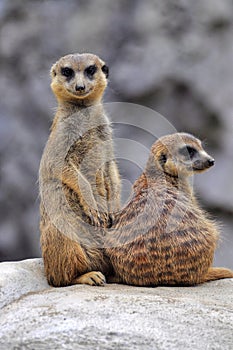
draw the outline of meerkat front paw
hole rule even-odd
[[[72,283],[73,284],[85,284],[93,286],[103,286],[106,284],[106,280],[104,275],[101,272],[97,271],[91,271],[75,279]]]
[[[99,228],[108,227],[108,214],[103,212],[100,213],[94,210],[89,210],[89,216],[91,225],[97,228],[97,229]]]
[[[88,208],[88,215],[90,222],[91,225],[96,227],[100,227],[99,217],[98,212],[94,209]]]

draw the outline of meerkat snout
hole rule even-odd
[[[215,164],[215,160],[213,158],[209,158],[211,159],[208,159],[208,164],[210,167],[214,165]]]
[[[80,85],[76,84],[75,89],[76,91],[81,92],[85,91],[85,85],[83,84],[84,85]]]
[[[194,172],[201,172],[206,170],[213,166],[215,164],[215,160],[208,154],[204,151],[200,150],[197,154],[195,158],[194,160],[193,158],[193,163],[192,167]]]

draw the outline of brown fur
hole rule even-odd
[[[58,108],[52,126],[50,135],[42,157],[40,168],[41,222],[40,221],[42,255],[44,260],[45,272],[49,283],[54,286],[64,286],[79,283],[84,283],[94,285],[102,285],[105,280],[104,274],[110,274],[109,262],[103,251],[103,242],[104,228],[108,226],[115,211],[119,209],[120,203],[120,179],[114,157],[112,141],[112,133],[109,121],[104,111],[101,101],[103,93],[107,85],[107,72],[105,63],[97,56],[90,54],[74,54],[65,56],[53,65],[51,71],[52,82],[51,87],[58,101]],[[96,71],[90,75],[87,70],[91,65]],[[82,89],[78,90],[81,85]]]
[[[132,199],[119,214],[116,218],[113,227],[113,232],[106,238],[106,250],[115,271],[115,276],[109,279],[110,282],[120,282],[133,285],[147,286],[166,285],[192,285],[216,279],[233,277],[233,272],[228,269],[211,267],[219,234],[215,223],[209,219],[205,213],[199,206],[192,191],[188,177],[194,173],[204,171],[213,165],[214,161],[203,149],[200,141],[191,135],[183,133],[179,133],[163,137],[153,144],[145,171],[134,184]]]

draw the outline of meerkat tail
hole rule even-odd
[[[204,282],[218,280],[218,279],[233,278],[233,271],[229,269],[225,268],[210,267],[206,275],[204,276],[203,281]]]

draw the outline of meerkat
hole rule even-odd
[[[129,202],[116,217],[112,227],[113,232],[108,235],[105,242],[106,250],[116,274],[108,281],[141,286],[174,285],[192,285],[223,278],[233,277],[233,270],[211,267],[219,235],[218,229],[216,225],[199,206],[191,187],[189,176],[206,170],[214,165],[214,160],[204,150],[200,140],[189,134],[183,133],[177,133],[162,137],[153,144],[146,167],[142,174],[134,184],[132,198]]]
[[[109,273],[110,266],[103,250],[103,242],[104,228],[110,225],[115,211],[120,208],[120,178],[114,156],[111,125],[103,107],[102,100],[104,91],[107,86],[109,70],[106,64],[97,55],[88,54],[70,54],[59,59],[51,68],[51,88],[58,102],[58,107],[52,125],[50,135],[41,159],[39,174],[40,198],[41,196],[40,215],[41,248],[46,277],[50,285],[59,287],[76,284],[103,285],[105,281],[105,274]]]

